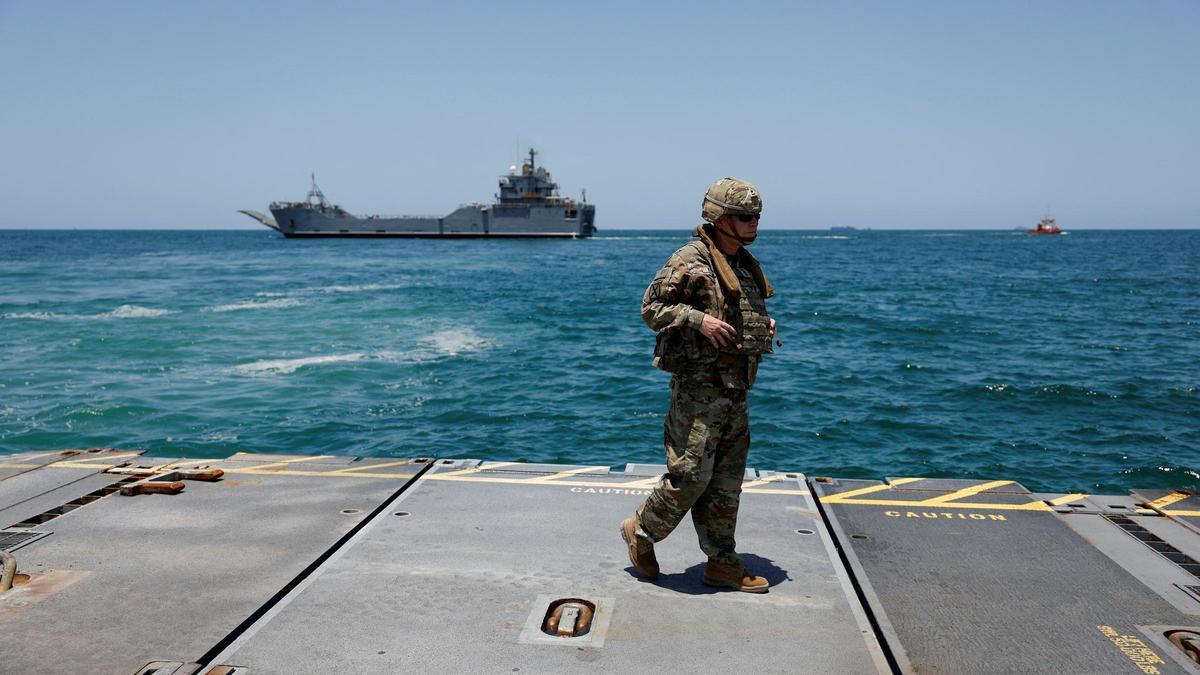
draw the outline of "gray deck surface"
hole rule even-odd
[[[105,462],[117,462],[113,457],[132,458],[142,453],[135,451],[126,451],[110,449],[97,449],[86,453],[70,454],[66,451],[21,453],[9,455],[0,455],[0,482],[25,474],[31,473],[42,467],[57,463],[60,469],[66,464]],[[11,499],[8,486],[13,484],[6,484],[5,490],[0,491],[0,508],[10,505]],[[83,473],[95,473],[96,469]]]
[[[583,467],[514,467],[454,476],[458,468],[441,466],[406,493],[396,509],[410,515],[385,517],[221,662],[264,673],[304,672],[320,660],[356,673],[433,672],[631,672],[661,669],[682,672],[877,672],[873,639],[855,620],[847,593],[820,533],[822,527],[802,481],[796,477],[767,484],[794,494],[745,494],[738,542],[747,566],[772,582],[770,593],[761,595],[715,590],[700,584],[704,559],[689,521],[656,548],[664,574],[654,583],[633,576],[617,525],[642,499],[646,489],[621,486],[640,477],[598,470],[545,480],[556,473]],[[530,614],[544,615],[546,598],[611,599],[612,616],[601,647],[560,638],[558,644],[530,644],[520,639]],[[513,483],[481,482],[503,478]]]
[[[136,673],[151,661],[182,664],[157,675],[203,673],[220,663],[239,667],[235,675],[322,672],[744,672],[925,673],[1200,673],[1163,634],[1181,628],[1200,632],[1200,499],[1170,490],[1139,490],[1128,496],[1033,494],[1014,482],[893,477],[889,482],[805,478],[801,475],[747,470],[738,530],[739,549],[748,567],[773,584],[765,596],[711,589],[701,584],[704,559],[689,520],[656,548],[664,573],[653,583],[633,575],[616,525],[643,499],[663,466],[639,464],[617,473],[608,468],[451,460],[248,454],[201,462],[140,457],[131,451],[82,454],[30,453],[0,457],[0,526],[12,525],[127,477],[134,468],[210,464],[227,472],[219,482],[191,482],[177,495],[106,496],[36,526],[50,535],[15,544],[19,570],[33,579],[0,595],[0,673]],[[537,629],[549,601],[569,596],[592,600],[600,610],[593,632],[581,638],[550,638]]]
[[[132,673],[151,660],[194,660],[216,644],[403,484],[399,479],[348,477],[315,480],[303,475],[273,474],[270,466],[253,473],[231,473],[218,483],[188,482],[185,491],[176,495],[109,496],[40,526],[54,533],[16,552],[22,572],[65,571],[83,575],[67,587],[35,604],[29,604],[36,589],[33,583],[0,595],[0,624],[5,639],[0,649],[0,671],[11,673],[58,672],[83,673]],[[235,472],[264,464],[261,457],[220,463]],[[71,471],[45,467],[38,472]],[[306,470],[318,463],[305,462]]]
[[[1022,490],[981,492],[950,499],[944,490],[871,489],[884,484],[874,481],[836,481],[816,486],[860,579],[889,644],[896,645],[901,666],[922,673],[1100,673],[1143,672],[1108,634],[1137,636],[1146,644],[1152,639],[1139,628],[1156,625],[1195,625],[1198,617],[1186,615],[1067,525],[1066,519],[1090,519],[1103,536],[1131,538],[1099,515],[1058,514]],[[1160,649],[1155,673],[1189,672]],[[841,501],[832,498],[847,493]]]

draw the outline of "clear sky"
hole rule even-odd
[[[490,200],[498,177],[533,143],[567,196],[587,187],[601,229],[690,227],[699,221],[699,201],[708,183],[727,174],[757,182],[765,199],[764,228],[1009,228],[1035,224],[1048,204],[1065,228],[1200,227],[1200,3],[1194,0],[1002,2],[480,2],[362,3],[228,2],[0,2],[0,228],[258,228],[236,209],[265,210],[270,200],[303,199],[312,170],[328,198],[357,214],[445,214],[464,202]]]

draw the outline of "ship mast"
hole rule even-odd
[[[315,182],[315,171],[311,175],[311,187],[306,197],[306,202],[312,205],[326,206],[327,204],[325,197]]]

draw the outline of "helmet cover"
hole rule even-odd
[[[762,203],[758,189],[752,184],[746,181],[730,177],[726,177],[715,182],[708,189],[702,202],[702,216],[705,221],[713,223],[722,216],[728,214],[757,214],[762,212]]]

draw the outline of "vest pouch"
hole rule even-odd
[[[687,360],[687,354],[684,344],[685,338],[682,330],[675,328],[667,328],[657,333],[654,351],[654,365],[662,370],[673,373],[682,372]]]
[[[689,361],[693,367],[710,365],[718,359],[718,350],[711,343],[699,330],[690,329],[685,332],[684,343],[685,352]]]

